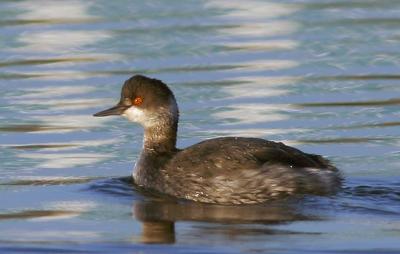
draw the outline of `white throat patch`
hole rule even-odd
[[[178,114],[178,110],[176,102],[171,98],[167,109],[163,107],[159,108],[157,112],[153,112],[134,106],[130,107],[123,112],[122,116],[126,118],[130,121],[138,123],[145,127],[149,127],[157,125],[163,123],[167,120],[173,120],[177,121]]]
[[[147,119],[143,110],[138,108],[134,106],[132,106],[125,110],[122,115],[130,121],[139,123],[143,125],[145,125]]]

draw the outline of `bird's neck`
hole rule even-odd
[[[175,101],[174,100],[169,109],[152,116],[147,117],[148,121],[143,124],[144,130],[143,148],[138,160],[135,165],[133,175],[135,182],[139,185],[161,190],[163,183],[163,179],[160,175],[160,170],[164,167],[166,162],[177,152],[176,145],[179,112]]]
[[[145,128],[144,133],[143,148],[144,152],[159,153],[167,153],[174,152],[176,149],[177,125],[177,119],[169,119],[158,123],[158,124]]]
[[[137,185],[162,191],[163,185],[164,184],[163,179],[160,174],[160,170],[165,166],[165,164],[177,150],[176,148],[177,122],[162,124],[145,128],[143,144],[143,148],[138,160],[135,165],[133,173],[133,177]]]

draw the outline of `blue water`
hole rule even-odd
[[[17,1],[0,0],[0,252],[9,253],[241,253],[400,253],[400,150],[399,146],[400,104],[400,29],[400,2],[396,0],[369,0],[217,1],[88,1],[76,0],[54,1],[35,0]],[[204,139],[222,136],[253,136],[284,142],[307,152],[325,155],[342,171],[346,179],[342,191],[331,197],[304,197],[253,206],[230,207],[176,202],[135,189],[128,179],[142,144],[142,128],[119,117],[95,118],[91,115],[117,102],[122,83],[134,74],[142,74],[163,80],[175,93],[181,112],[178,146],[185,147]]]

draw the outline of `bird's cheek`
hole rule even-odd
[[[142,124],[144,124],[146,120],[144,111],[138,107],[132,106],[130,108],[126,109],[122,115],[130,121],[135,122]]]

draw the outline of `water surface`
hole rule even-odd
[[[86,1],[76,0],[50,1],[38,0],[12,1],[2,0],[0,4],[0,227],[0,252],[23,253],[35,252],[66,253],[110,252],[175,253],[236,253],[240,252],[305,253],[393,253],[400,251],[400,176],[399,172],[400,74],[399,30],[400,2],[395,0],[369,1],[313,0],[253,1]],[[311,153],[321,154],[332,160],[345,176],[346,181],[341,192],[331,197],[305,197],[248,207],[229,207],[177,202],[135,188],[130,182],[129,175],[141,147],[143,129],[120,118],[93,118],[92,114],[117,102],[122,83],[133,74],[142,74],[161,79],[169,85],[177,97],[181,113],[178,146],[184,147],[208,138],[223,136],[253,136],[284,142]]]

